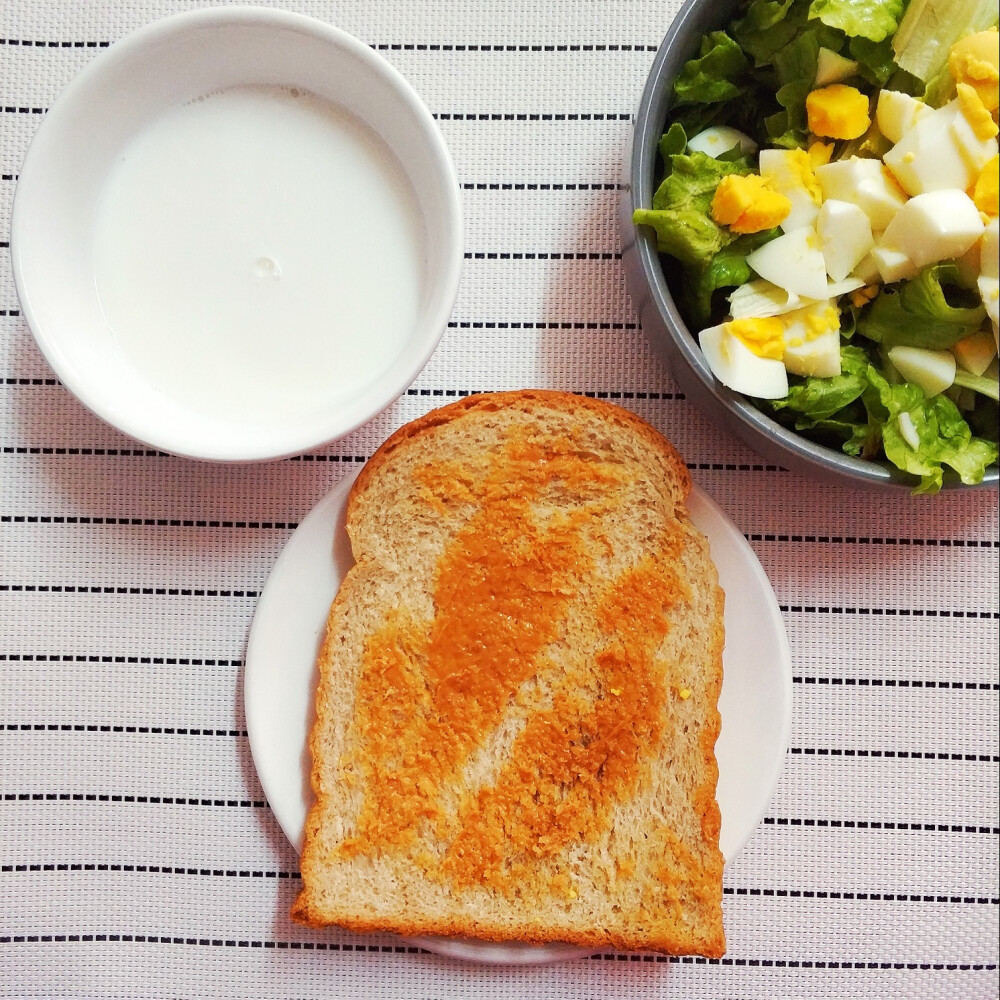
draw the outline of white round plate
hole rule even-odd
[[[307,735],[312,725],[312,699],[316,684],[316,659],[331,601],[353,561],[344,523],[347,495],[357,474],[355,470],[303,519],[278,558],[257,605],[247,648],[244,695],[250,745],[262,787],[277,821],[293,845],[301,851],[306,814],[312,799]],[[724,680],[719,704],[723,727],[716,748],[720,772],[717,794],[722,816],[720,844],[726,862],[732,861],[759,825],[774,791],[788,744],[791,713],[791,660],[781,614],[766,575],[747,541],[723,511],[696,486],[688,502],[692,520],[708,539],[726,597]],[[413,942],[440,955],[496,964],[540,964],[590,954],[589,950],[567,944],[535,945],[503,944],[458,939],[418,938]]]

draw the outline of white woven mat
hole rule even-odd
[[[0,13],[0,732],[0,996],[321,998],[344,997],[618,998],[627,997],[996,998],[998,919],[998,557],[996,492],[914,499],[827,488],[775,469],[707,423],[682,397],[649,352],[625,293],[614,210],[631,112],[677,0],[547,0],[459,4],[446,0],[321,0],[286,5],[338,25],[376,48],[408,77],[435,113],[454,156],[463,190],[468,250],[460,298],[442,346],[411,390],[377,419],[342,442],[296,460],[233,469],[164,457],[114,433],[67,396],[38,354],[19,311],[8,262],[10,204],[22,155],[47,106],[85,62],[128,30],[192,3],[4,0]],[[543,386],[604,394],[647,417],[680,447],[699,482],[746,533],[767,571],[785,616],[794,659],[794,725],[787,765],[765,822],[726,876],[727,957],[719,963],[607,954],[544,968],[501,969],[444,960],[387,938],[306,932],[286,916],[298,884],[297,859],[270,814],[252,767],[241,703],[241,667],[256,597],[292,528],[321,496],[397,426],[465,390]]]

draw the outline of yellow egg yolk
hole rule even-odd
[[[784,325],[781,319],[774,317],[765,318],[744,318],[732,320],[725,325],[726,329],[746,345],[752,352],[760,357],[781,361],[784,355]]]
[[[972,194],[973,200],[978,210],[992,216],[1000,214],[1000,156],[994,156],[984,167],[974,187]]]
[[[965,37],[954,44],[949,53],[949,69],[956,84],[964,83],[972,87],[987,110],[994,113],[1000,106],[1000,50],[998,46],[998,31],[994,28]]]
[[[837,139],[854,139],[864,134],[870,126],[869,105],[867,97],[855,88],[841,84],[833,84],[809,93],[806,99],[806,108],[809,128],[813,135]]]
[[[976,136],[980,139],[985,141],[997,135],[1000,130],[982,101],[976,89],[964,82],[958,82],[956,87],[960,109]]]
[[[819,164],[815,162],[812,151],[807,152],[800,149],[789,151],[787,161],[790,170],[815,203],[821,205],[823,198],[822,188],[817,178],[813,168]],[[829,150],[832,155],[833,144],[829,144]],[[824,145],[819,142],[812,145]]]
[[[791,209],[791,201],[775,190],[759,174],[741,175],[730,174],[724,177],[716,189],[711,206],[712,219],[721,225],[726,225],[735,233],[753,233],[774,227],[787,217]]]
[[[807,153],[812,168],[829,163],[831,159],[834,148],[834,143],[824,143],[816,139],[809,145]]]

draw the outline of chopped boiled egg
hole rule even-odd
[[[928,398],[936,395],[951,386],[955,380],[956,364],[954,355],[948,350],[939,351],[907,346],[897,346],[889,349],[888,356],[894,367],[906,381],[919,386]]]
[[[873,232],[880,232],[886,228],[894,216],[906,201],[906,196],[879,160],[853,157],[817,167],[815,172],[825,199],[831,198],[856,204],[866,212],[870,219]]]
[[[910,413],[906,411],[901,411],[897,417],[897,423],[900,433],[904,440],[912,449],[917,450],[920,448],[920,440],[919,435]]]
[[[982,133],[982,118],[977,115],[971,118],[962,107],[960,102],[956,100],[958,108],[950,127],[951,134],[957,147],[970,166],[973,181],[990,160],[999,153],[995,130],[987,135]],[[988,118],[992,125],[992,117]]]
[[[837,83],[849,78],[857,73],[859,66],[858,62],[847,58],[832,50],[821,46],[817,54],[817,67],[814,82],[814,87],[823,87],[829,84]]]
[[[783,316],[783,359],[786,370],[791,373],[806,376],[831,377],[841,373],[840,336],[840,317],[838,309],[831,301],[813,304]]]
[[[876,122],[882,135],[892,143],[899,142],[903,135],[914,126],[921,116],[930,110],[929,105],[903,92],[883,89],[879,94],[876,110]]]
[[[819,140],[813,140],[808,147],[807,152],[811,166],[815,170],[816,167],[830,162],[835,147],[834,143],[825,143]]]
[[[956,342],[951,348],[958,364],[966,371],[977,376],[982,376],[997,355],[997,348],[993,337],[987,330],[980,330]]]
[[[984,306],[993,326],[994,340],[1000,347],[1000,278],[983,276],[978,279],[977,284]]]
[[[734,233],[753,233],[772,228],[780,223],[788,214],[791,208],[790,200],[772,188],[766,179],[756,174],[743,175],[729,174],[722,178],[716,189],[711,206],[712,219],[721,225],[727,225]]]
[[[783,340],[784,326],[782,320],[776,317],[754,318],[733,319],[726,324],[727,331],[737,337],[758,357],[781,360],[784,352],[784,344]]]
[[[974,203],[980,211],[993,216],[1000,215],[1000,154],[988,162],[984,167],[973,189],[972,195]]]
[[[810,92],[806,98],[806,110],[809,129],[814,135],[838,139],[855,139],[864,134],[871,124],[868,98],[857,89],[841,83],[835,83]]]
[[[974,88],[988,111],[996,111],[1000,105],[1000,53],[997,30],[993,28],[973,34],[961,39],[952,46],[949,53],[949,70],[956,84],[964,83]]]
[[[904,255],[917,270],[936,262],[961,257],[983,234],[985,229],[978,210],[969,196],[962,190],[948,189],[928,192],[911,198],[900,210],[885,231],[876,248],[876,256],[897,253]],[[893,281],[883,271],[884,280]]]
[[[982,140],[986,140],[997,135],[1000,130],[974,88],[967,83],[958,83],[956,88],[960,110],[977,137]]]
[[[739,145],[741,155],[752,156],[758,149],[757,143],[749,136],[737,129],[728,126],[716,125],[703,130],[688,141],[687,145],[688,151],[700,151],[715,158]]]
[[[818,213],[816,227],[827,272],[834,281],[843,281],[875,246],[869,217],[858,205],[834,199],[830,199],[824,202]]]
[[[876,260],[870,252],[856,265],[852,274],[866,286],[876,285],[883,280]]]
[[[759,169],[761,175],[773,189],[789,200],[790,210],[780,224],[785,232],[814,224],[822,198],[822,190],[818,182],[808,153],[802,150],[763,149],[759,157]]]
[[[978,139],[956,100],[944,106],[924,114],[884,156],[884,162],[904,190],[911,195],[949,188],[957,188],[964,191],[970,188],[987,162],[998,152],[996,138]]]
[[[812,228],[802,228],[784,234],[765,244],[747,256],[746,261],[756,274],[791,293],[818,300],[827,298],[827,278],[826,265],[820,246],[819,238]]]
[[[759,357],[741,340],[728,329],[729,323],[701,330],[698,341],[713,373],[722,383],[735,391],[759,398],[772,399],[784,398],[788,393],[788,383],[785,365],[779,360]]]
[[[762,279],[757,279],[737,287],[729,297],[731,315],[734,319],[767,317],[779,315],[801,307],[803,302],[800,296]]]
[[[887,284],[915,277],[919,269],[906,254],[898,250],[887,247],[877,246],[871,253],[871,258],[877,268],[881,281]]]

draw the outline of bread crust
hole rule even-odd
[[[410,937],[440,936],[537,943],[559,941],[584,947],[659,951],[719,958],[726,950],[721,915],[722,858],[717,844],[721,818],[715,797],[718,769],[713,749],[722,724],[717,708],[722,679],[723,595],[703,536],[689,523],[685,503],[692,487],[686,466],[674,447],[635,414],[596,399],[548,390],[525,390],[467,397],[433,411],[399,429],[374,454],[356,480],[348,502],[347,523],[357,561],[333,603],[320,661],[320,683],[316,699],[317,718],[310,737],[315,803],[308,816],[302,864],[303,890],[292,909],[293,919],[314,927],[337,925],[359,932],[389,931]],[[358,722],[358,656],[346,651],[351,641],[359,642],[348,623],[362,613],[358,585],[386,577],[385,565],[372,565],[392,558],[391,551],[372,558],[373,521],[387,480],[401,478],[403,490],[412,485],[397,469],[418,453],[422,460],[436,455],[442,438],[469,417],[490,420],[496,415],[515,425],[520,418],[536,421],[555,415],[567,426],[584,423],[606,429],[610,438],[642,454],[643,468],[664,508],[660,517],[675,535],[681,570],[695,577],[699,621],[682,623],[694,631],[697,647],[687,668],[698,682],[696,702],[670,687],[667,707],[672,715],[689,720],[697,739],[677,752],[686,754],[688,775],[658,775],[659,762],[643,763],[629,781],[649,800],[650,771],[663,781],[679,782],[676,808],[687,825],[689,843],[666,839],[658,848],[674,867],[660,882],[680,885],[665,896],[655,876],[636,890],[625,874],[629,858],[612,857],[610,876],[582,849],[581,859],[555,869],[572,869],[582,900],[604,916],[590,925],[566,915],[578,894],[564,895],[562,873],[549,878],[555,890],[524,889],[535,903],[524,905],[520,886],[449,882],[440,864],[429,874],[418,864],[420,843],[396,855],[393,844],[364,842],[359,855],[345,855],[343,845],[360,839],[356,791],[338,770],[332,748],[356,750],[347,730]],[[625,884],[632,911],[615,920],[587,878],[593,868],[594,883],[613,896]],[[343,685],[354,676],[355,715],[348,719]],[[629,826],[616,811],[610,833],[592,834],[595,844]],[[660,836],[650,815],[644,817],[641,837]],[[651,847],[639,860],[654,872],[658,856]],[[383,626],[386,608],[379,606],[375,624]],[[666,919],[660,910],[672,906],[675,919]],[[526,713],[521,736],[530,728],[531,712]],[[655,745],[670,747],[670,734]]]

